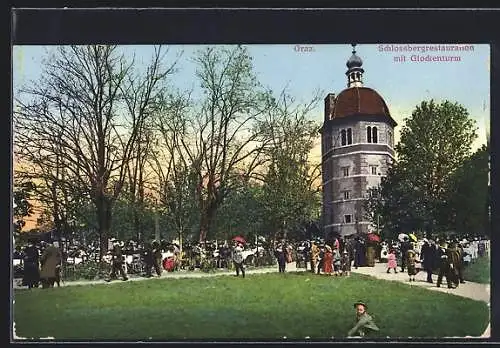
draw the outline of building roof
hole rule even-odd
[[[388,107],[382,97],[373,89],[365,87],[351,87],[342,91],[337,97],[335,101],[334,108],[331,118],[336,119],[360,114],[369,115],[381,115],[391,117]]]

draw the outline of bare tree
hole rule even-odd
[[[193,165],[195,161],[190,144],[190,130],[188,126],[188,122],[191,103],[190,93],[178,93],[180,94],[166,96],[162,103],[162,107],[155,117],[154,127],[157,131],[156,143],[149,159],[150,165],[154,170],[157,180],[157,186],[159,201],[159,210],[164,213],[167,218],[170,227],[175,229],[179,240],[181,249],[185,233],[196,221],[194,214],[198,207],[196,202],[195,191],[197,175]]]
[[[264,133],[256,126],[272,106],[271,92],[261,86],[253,70],[252,59],[245,47],[237,46],[229,49],[212,47],[199,51],[195,58],[198,68],[196,75],[200,81],[204,97],[200,110],[196,111],[192,123],[195,130],[195,149],[191,152],[190,159],[198,174],[198,195],[200,210],[200,242],[205,242],[212,220],[217,209],[231,189],[231,183],[236,175],[247,178],[265,162],[261,155],[268,141],[263,137]]]
[[[265,155],[269,160],[266,170],[259,174],[264,182],[262,204],[265,209],[268,228],[274,231],[274,240],[280,231],[285,238],[288,230],[297,230],[300,225],[314,220],[319,210],[319,198],[320,186],[318,180],[321,174],[320,163],[314,163],[311,159],[311,153],[319,137],[318,131],[319,125],[311,119],[311,112],[317,107],[322,91],[315,91],[311,99],[305,104],[299,103],[287,93],[285,88],[276,99],[275,106],[260,126],[272,143],[265,150]]]
[[[24,161],[30,164],[35,176],[43,176],[43,167],[59,168],[62,162],[69,175],[64,180],[67,186],[85,193],[94,203],[98,219],[101,259],[107,250],[108,236],[110,227],[113,204],[120,193],[125,182],[129,161],[137,159],[137,145],[141,138],[141,132],[158,107],[157,102],[164,91],[164,81],[174,71],[172,66],[163,69],[161,62],[163,58],[160,48],[156,48],[145,74],[141,74],[134,69],[134,60],[128,61],[116,46],[91,45],[81,46],[59,47],[56,54],[48,59],[41,79],[21,91],[28,98],[17,98],[14,119],[15,152]]]

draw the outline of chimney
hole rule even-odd
[[[325,121],[331,120],[332,119],[335,103],[335,95],[334,93],[330,93],[326,96],[325,101]]]

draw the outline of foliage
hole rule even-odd
[[[206,258],[202,258],[200,265],[200,270],[206,273],[213,273],[216,271],[216,267],[214,259],[211,257],[204,257]]]
[[[88,261],[74,265],[65,264],[62,274],[62,280],[65,281],[91,280],[95,280],[103,278],[103,272],[109,273],[111,269],[107,263],[105,268],[100,267],[99,262],[88,260]]]
[[[204,48],[191,57],[197,68],[195,75],[199,83],[196,101],[191,95],[192,91],[179,91],[168,84],[175,70],[176,62],[169,62],[161,49],[156,47],[150,63],[142,68],[116,46],[100,45],[58,47],[45,61],[42,77],[25,85],[16,95],[14,149],[17,160],[24,165],[17,172],[16,183],[25,180],[36,182],[34,197],[45,205],[44,220],[55,222],[58,232],[84,234],[89,241],[99,237],[103,253],[108,236],[126,238],[144,236],[148,238],[154,233],[155,215],[158,219],[162,235],[182,239],[198,234],[200,240],[222,236],[233,230],[243,230],[251,236],[275,229],[276,221],[286,220],[290,234],[319,216],[318,168],[311,167],[307,154],[317,139],[317,126],[308,118],[317,103],[319,93],[304,105],[300,105],[283,91],[280,98],[259,82],[248,48],[244,46],[215,46]],[[282,207],[277,200],[281,194],[285,203]],[[282,180],[289,181],[289,185],[282,186]]]
[[[214,233],[214,237],[218,239],[230,239],[236,235],[243,235],[248,241],[253,241],[256,235],[261,235],[267,237],[265,229],[262,222],[264,211],[258,196],[262,190],[262,185],[258,183],[253,183],[242,180],[238,183],[233,183],[234,187],[228,194],[226,198],[218,210],[213,225]]]
[[[489,218],[488,209],[490,202],[490,194],[488,184],[488,172],[489,150],[485,145],[464,161],[462,165],[454,174],[449,183],[448,215],[452,217],[453,228],[459,234],[465,234],[469,233],[485,235],[489,233]]]
[[[18,183],[14,189],[13,195],[14,197],[14,201],[13,216],[15,220],[14,223],[14,232],[19,233],[25,225],[24,219],[31,216],[33,213],[33,205],[28,201],[32,198],[32,194],[34,186],[32,182],[28,181],[23,183]]]
[[[198,195],[200,214],[200,241],[204,241],[210,233],[216,213],[235,181],[234,176],[252,176],[263,164],[261,154],[267,140],[260,129],[254,126],[262,119],[271,107],[271,94],[258,81],[248,49],[239,45],[231,48],[223,47],[211,47],[198,51],[194,59],[197,66],[196,76],[200,82],[203,97],[199,104],[201,109],[196,110],[195,129],[196,149],[190,157],[198,175]]]
[[[418,230],[422,230],[430,233],[441,230],[449,230],[453,224],[450,220],[449,209],[453,192],[450,185],[454,174],[462,165],[469,155],[472,143],[477,136],[474,120],[470,118],[466,109],[458,104],[447,101],[437,104],[432,100],[423,102],[417,106],[410,117],[406,119],[402,129],[400,142],[395,147],[397,154],[398,161],[383,180],[379,188],[372,190],[372,196],[366,204],[367,213],[373,217],[378,216],[386,234],[394,235],[400,232],[408,232]]]
[[[154,213],[151,208],[141,206],[134,201],[118,199],[115,203],[112,218],[114,223],[110,230],[110,235],[121,240],[134,239],[135,241],[140,233],[141,238],[148,239],[152,239],[154,236]]]
[[[83,197],[90,200],[95,205],[102,253],[107,242],[111,221],[113,204],[122,191],[131,161],[136,161],[138,143],[143,141],[144,126],[157,108],[157,99],[164,89],[164,82],[173,71],[173,65],[163,69],[161,49],[156,49],[150,64],[140,73],[133,61],[126,59],[116,46],[100,45],[81,46],[59,46],[53,55],[45,60],[41,78],[23,87],[15,103],[14,122],[14,150],[18,160],[29,164],[30,171],[25,170],[23,174],[33,180],[40,180],[45,189],[44,193],[53,205],[54,222],[68,224],[69,218],[68,201]]]
[[[181,241],[185,239],[188,233],[195,228],[199,228],[199,208],[196,193],[196,172],[191,168],[182,166],[182,163],[179,163],[172,173],[170,180],[164,182],[160,198],[160,204],[164,207],[163,211],[169,231],[172,231],[171,236]]]
[[[145,281],[121,282],[106,285],[78,286],[33,291],[17,290],[13,319],[16,323],[16,334],[23,337],[42,337],[53,336],[59,339],[102,339],[125,340],[233,339],[282,340],[285,335],[288,340],[303,340],[308,335],[313,341],[344,337],[355,322],[355,315],[352,304],[361,299],[368,301],[369,312],[381,330],[374,335],[381,337],[425,337],[429,338],[448,337],[480,336],[489,321],[489,309],[485,303],[396,282],[389,282],[355,274],[335,279],[304,273],[249,275],[244,279],[228,276],[208,277],[192,279],[153,279]],[[166,319],[165,313],[175,313]],[[399,305],[393,305],[396,298]]]
[[[261,199],[261,203],[265,210],[265,216],[267,228],[275,233],[287,231],[296,231],[302,229],[303,224],[317,218],[320,210],[320,195],[316,180],[319,176],[319,167],[313,167],[310,162],[310,153],[313,148],[318,137],[318,125],[308,118],[308,114],[314,107],[318,100],[316,95],[308,105],[297,105],[292,97],[283,92],[281,96],[276,101],[275,108],[269,120],[260,126],[268,133],[273,142],[265,149],[269,160],[268,170],[263,177],[264,184]]]

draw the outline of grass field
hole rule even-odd
[[[375,337],[409,337],[480,336],[489,321],[489,311],[485,303],[394,282],[389,282],[355,274],[347,278],[336,278],[300,273],[280,274],[249,275],[245,279],[227,276],[192,279],[158,279],[135,282],[119,282],[110,285],[76,286],[50,289],[20,290],[15,291],[14,317],[17,336],[32,338],[52,336],[56,339],[174,340],[197,339],[273,340],[287,336],[287,340],[303,340],[307,336],[313,339],[343,338],[355,322],[353,303],[358,300],[367,301],[370,312],[381,330]]]
[[[464,271],[464,278],[469,281],[486,284],[490,283],[490,257],[482,257],[477,259],[466,267]]]

